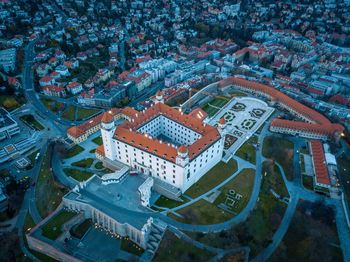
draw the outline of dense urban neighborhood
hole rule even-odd
[[[0,0],[0,261],[274,261],[350,261],[350,0],[300,0],[282,1],[252,0],[214,1],[198,0],[119,0]]]

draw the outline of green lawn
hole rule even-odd
[[[78,110],[77,113],[77,120],[82,120],[90,117],[98,113],[99,112],[101,111],[97,109],[94,109],[84,108],[78,107],[77,110]]]
[[[175,212],[183,216],[183,218],[170,213],[169,216],[178,221],[190,224],[211,224],[220,223],[228,220],[240,212],[241,212],[248,202],[253,188],[255,174],[255,170],[251,169],[244,169],[233,179],[226,184],[220,189],[221,193],[214,202],[213,204],[205,200],[200,200],[188,206],[178,210]],[[242,198],[238,201],[237,200],[237,205],[231,208],[228,206],[226,207],[235,213],[228,212],[218,207],[219,204],[225,204],[226,197],[230,190],[234,189],[236,193],[242,194]]]
[[[344,153],[339,157],[337,159],[338,167],[341,184],[342,187],[344,191],[345,197],[346,201],[347,199],[348,208],[350,205],[350,157],[345,155]]]
[[[264,176],[263,175],[261,189],[256,207],[252,211],[247,220],[228,230],[217,233],[201,234],[203,233],[187,233],[192,237],[197,240],[217,248],[230,249],[240,246],[249,246],[251,250],[250,259],[256,255],[271,242],[272,237],[279,226],[283,217],[287,205],[276,199],[272,194],[269,189],[273,185],[269,184],[271,180]]]
[[[62,110],[63,110],[64,106],[64,103],[58,102],[52,99],[48,98],[40,98],[41,101],[47,109],[55,113],[57,113]]]
[[[23,227],[23,232],[25,233],[31,229],[35,226],[35,223],[32,217],[28,211],[27,211],[24,222]]]
[[[93,224],[93,223],[91,219],[86,219],[81,223],[73,227],[70,231],[71,235],[77,238],[82,239],[85,234],[90,228]]]
[[[215,255],[209,251],[200,249],[194,246],[190,243],[184,241],[180,239],[172,233],[167,230],[161,242],[159,247],[153,260],[155,262],[162,262],[164,261],[168,262],[189,261],[193,261],[200,262],[208,261]]]
[[[209,102],[203,106],[202,107],[202,108],[209,116],[210,117],[214,116],[219,110],[218,108],[222,108],[229,100],[230,99],[225,99],[220,97],[216,97]]]
[[[237,150],[236,155],[241,158],[250,162],[253,164],[256,164],[256,148],[253,146],[256,145],[258,142],[258,138],[255,136],[253,136],[250,138]]]
[[[302,179],[303,185],[306,189],[311,190],[313,190],[314,189],[313,184],[313,176],[303,175],[302,174]]]
[[[169,212],[169,217],[173,218],[173,219],[184,223],[191,224],[202,224],[204,225],[220,223],[224,222],[232,218],[235,214],[230,213],[203,199],[198,201],[175,212],[183,216],[183,218],[170,213]]]
[[[197,197],[207,192],[211,189],[219,184],[229,177],[237,171],[237,164],[235,160],[230,160],[227,164],[221,161],[215,166],[211,169],[198,181],[189,188],[189,189],[184,193],[193,198]]]
[[[79,154],[84,151],[84,148],[78,145],[76,145],[71,148],[67,150],[66,151],[64,157],[65,158],[67,159]]]
[[[98,169],[103,169],[104,167],[102,162],[100,161],[99,161],[95,164],[95,168]]]
[[[5,178],[5,177],[9,177],[10,175],[10,171],[6,169],[2,169],[1,171],[0,169],[0,177]]]
[[[45,129],[44,126],[42,126],[40,122],[37,121],[33,115],[31,115],[27,114],[29,115],[24,115],[20,117],[21,120],[29,126],[33,128],[34,129],[38,130],[42,130]]]
[[[54,178],[53,172],[52,172],[50,164],[52,151],[52,146],[50,145],[43,159],[43,160],[36,185],[35,195],[36,203],[37,207],[42,218],[44,218],[50,213],[57,208],[62,199],[63,195],[67,193],[67,189],[62,185],[57,182]]]
[[[11,111],[17,108],[19,108],[24,101],[20,101],[20,99],[16,99],[14,96],[6,95],[0,95],[0,106],[5,108],[6,110]]]
[[[269,158],[278,162],[283,168],[285,173],[288,180],[292,180],[294,175],[293,161],[294,149],[294,144],[286,139],[280,138],[274,136],[270,136],[265,138],[263,146],[263,155],[267,158]]]
[[[79,169],[68,168],[64,168],[64,173],[65,171],[66,175],[71,176],[73,178],[78,181],[84,181],[89,179],[93,174],[93,173],[85,171],[77,170]]]
[[[182,202],[173,200],[168,198],[164,196],[160,196],[158,200],[155,203],[155,205],[162,207],[171,208],[173,208],[183,204],[187,202],[189,201],[185,198],[181,198],[185,201]]]
[[[84,168],[90,168],[94,160],[95,159],[89,158],[87,158],[73,163],[70,165]]]
[[[212,107],[208,104],[207,104],[201,108],[208,114],[209,118],[210,117],[214,116],[219,110],[219,109]]]
[[[102,145],[103,143],[102,137],[100,136],[98,137],[97,137],[91,140],[94,142],[94,143],[98,145]]]
[[[75,216],[77,215],[76,213],[72,212],[65,211],[61,211],[61,212],[52,218],[45,224],[41,227],[42,231],[42,235],[52,240],[56,240],[61,234],[62,233],[61,228],[63,224],[67,222]]]
[[[62,117],[70,121],[74,121],[75,119],[75,115],[76,107],[71,105],[69,106],[68,106],[64,112],[63,111]]]
[[[127,252],[135,255],[138,256],[143,255],[141,254],[145,251],[144,250],[133,242],[125,238],[123,238],[121,242],[121,249]]]
[[[264,188],[262,189],[268,191],[271,189],[273,190],[283,198],[284,197],[288,197],[289,195],[288,191],[284,182],[283,179],[281,172],[277,165],[276,165],[271,161],[264,161],[263,163],[262,170],[262,174],[268,182],[263,185],[264,186],[268,186],[268,188]]]
[[[228,208],[238,214],[239,213],[244,209],[248,202],[250,198],[253,189],[254,183],[255,173],[256,173],[254,169],[243,169],[237,176],[226,184],[221,188],[220,189],[221,193],[215,201],[214,204],[218,205],[222,203],[225,203],[226,197],[230,190],[234,189],[233,190],[237,193],[243,196],[242,197],[238,202],[237,205],[231,208]]]

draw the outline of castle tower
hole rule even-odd
[[[220,118],[220,119],[218,123],[218,126],[220,131],[224,131],[224,130],[226,126],[226,121],[224,117]]]
[[[176,158],[176,164],[181,165],[183,168],[188,162],[189,164],[188,148],[186,146],[182,145],[178,148],[177,152],[178,154]]]
[[[156,104],[159,103],[164,103],[164,100],[162,91],[158,90],[156,94],[156,98],[155,102]]]
[[[103,143],[105,153],[105,157],[110,158],[108,159],[114,160],[116,156],[116,152],[115,147],[113,143],[113,136],[115,129],[114,118],[111,112],[112,111],[108,111],[103,114],[101,121],[101,132]]]

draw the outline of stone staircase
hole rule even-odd
[[[161,241],[167,226],[167,224],[160,220],[156,219],[152,223],[149,236],[146,250],[145,251],[140,258],[141,261],[151,261],[157,250]]]

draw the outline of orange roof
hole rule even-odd
[[[109,123],[113,122],[113,117],[114,117],[112,113],[113,112],[105,112],[102,117],[101,122],[105,123]]]
[[[67,130],[67,133],[71,135],[73,137],[77,138],[84,134],[90,129],[100,124],[104,113],[102,113],[98,115],[80,125],[72,127]],[[114,108],[108,111],[114,116],[120,113],[121,113],[120,109]]]
[[[84,131],[80,128],[78,126],[74,126],[70,128],[67,131],[68,134],[75,138],[77,138],[83,135],[84,133]]]
[[[186,154],[188,151],[187,147],[183,145],[182,145],[178,148],[178,152],[184,154]]]
[[[271,100],[279,103],[303,116],[311,122],[311,124],[299,121],[293,121],[278,119],[274,119],[271,124],[275,126],[288,127],[297,129],[300,128],[304,131],[309,132],[313,132],[324,133],[330,136],[337,132],[341,132],[345,129],[342,125],[338,124],[334,124],[329,121],[326,117],[314,110],[300,103],[274,88],[267,85],[261,84],[253,81],[249,81],[241,78],[231,77],[220,81],[220,87],[224,87],[228,85],[235,85],[240,86],[244,88],[256,91],[261,92],[268,96]]]
[[[211,145],[221,138],[220,134],[217,129],[209,125],[202,124],[202,121],[189,115],[184,114],[178,110],[161,103],[159,103],[152,106],[143,112],[139,112],[135,110],[137,113],[133,114],[131,120],[119,125],[116,129],[114,136],[115,139],[126,143],[130,145],[158,156],[169,161],[175,162],[177,154],[176,148],[159,140],[138,132],[137,130],[143,125],[162,115],[202,135],[201,137],[188,147],[190,160],[194,158]]]
[[[310,142],[311,148],[315,172],[316,182],[321,184],[330,185],[330,180],[324,152],[322,144],[319,140],[313,140],[311,141]]]
[[[196,108],[189,113],[189,117],[190,116],[194,117],[202,121],[206,118],[208,114],[205,111],[198,107],[199,108]]]
[[[104,150],[104,146],[102,145],[101,145],[97,147],[95,153],[99,155],[104,156],[105,154]]]
[[[156,92],[156,96],[162,96],[163,94],[161,90],[159,90]]]
[[[220,117],[219,124],[224,125],[226,122],[224,117],[222,117],[221,119]]]

